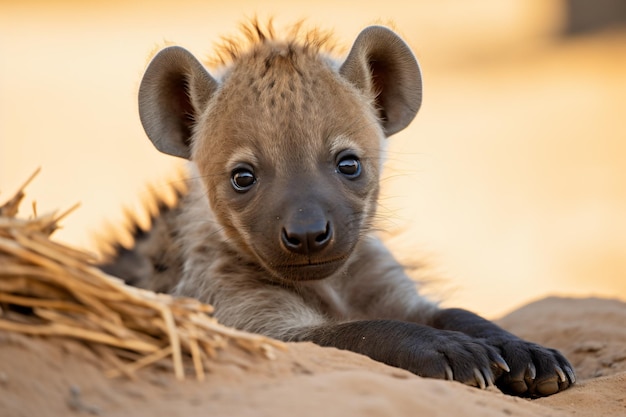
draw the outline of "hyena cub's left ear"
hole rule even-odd
[[[163,49],[153,59],[146,70],[139,89],[139,110],[141,122],[148,136],[157,149],[164,153],[189,159],[191,154],[190,148],[193,124],[206,105],[209,99],[217,89],[218,83],[205,69],[201,63],[189,52],[183,48],[174,46]]]
[[[422,84],[420,68],[411,50],[401,38],[388,28],[377,26],[371,26],[364,29],[358,36],[340,70],[341,75],[366,94],[375,96],[380,118],[386,136],[390,136],[405,128],[413,119],[420,107],[422,96]]]

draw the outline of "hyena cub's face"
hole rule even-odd
[[[162,151],[194,160],[204,183],[212,210],[231,244],[246,258],[255,260],[267,270],[272,278],[281,281],[322,279],[341,269],[367,228],[374,214],[381,163],[381,148],[386,137],[404,128],[414,116],[421,102],[421,81],[418,66],[408,47],[390,30],[372,26],[361,33],[344,63],[338,69],[310,44],[273,41],[259,31],[259,40],[248,52],[239,53],[220,81],[213,78],[190,53],[181,48],[168,48],[157,55],[148,68],[140,89],[140,113],[144,127],[153,143]]]
[[[257,53],[240,58],[230,73],[226,75],[209,108],[200,119],[192,150],[192,158],[197,164],[206,186],[213,211],[230,239],[244,252],[250,254],[276,278],[304,280],[323,278],[338,270],[346,261],[373,215],[378,189],[381,147],[384,135],[368,100],[317,57],[296,53],[290,54],[285,45],[257,48]]]

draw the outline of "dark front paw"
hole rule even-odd
[[[509,368],[507,364],[495,348],[481,340],[473,338],[459,332],[434,330],[425,337],[421,337],[419,343],[406,350],[413,353],[410,357],[410,363],[399,365],[418,375],[426,377],[453,380],[484,389],[488,386],[492,386],[497,376]]]
[[[548,348],[516,338],[491,343],[499,349],[499,351],[511,370],[496,378],[496,386],[505,393],[513,395],[531,397],[538,397],[551,395],[566,389],[575,383],[576,379],[573,368],[566,358],[557,350]]]

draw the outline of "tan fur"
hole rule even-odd
[[[334,47],[330,34],[319,30],[304,31],[301,24],[294,25],[285,39],[278,39],[270,22],[265,28],[253,22],[242,27],[242,38],[225,38],[215,54],[223,77],[189,92],[190,105],[194,108],[190,158],[189,192],[181,198],[176,209],[165,211],[155,218],[151,229],[137,242],[134,252],[108,271],[131,277],[135,285],[197,298],[216,306],[216,317],[226,324],[284,339],[296,337],[299,329],[326,323],[368,318],[414,319],[427,314],[434,304],[418,296],[413,282],[373,234],[369,232],[375,212],[379,177],[386,138],[380,123],[376,99],[378,92],[370,81],[358,86],[338,74],[340,64],[329,56]],[[332,160],[342,149],[354,149],[367,167],[362,186],[352,194],[340,185],[341,196],[323,190],[314,196],[305,194],[300,197],[305,205],[308,198],[349,199],[358,212],[353,236],[342,253],[342,266],[324,280],[304,281],[278,277],[267,270],[267,249],[255,243],[260,232],[245,213],[258,207],[233,207],[228,174],[236,163],[243,160],[255,166],[271,164],[271,178],[259,177],[259,183],[274,181],[268,193],[290,191],[270,198],[290,198],[299,191],[320,186],[319,159]],[[156,102],[166,99],[151,91],[159,84],[147,74],[142,87],[148,92],[139,98]],[[185,64],[182,58],[176,65],[187,71],[186,82],[193,87],[194,80],[211,77],[193,70],[195,63]],[[159,258],[173,265],[161,277],[149,266]],[[143,110],[145,127],[158,110]],[[350,70],[355,73],[358,66],[368,64],[359,57]],[[170,151],[168,139],[161,142]]]
[[[250,21],[241,25],[239,34],[235,35],[222,37],[221,42],[215,46],[212,54],[207,63],[208,67],[218,70],[237,61],[251,49],[264,42],[279,42],[305,49],[314,54],[334,54],[340,49],[334,40],[331,32],[322,30],[318,28],[306,28],[303,20],[286,29],[284,38],[277,35],[272,20],[263,25],[256,17]]]

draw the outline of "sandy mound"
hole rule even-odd
[[[571,389],[551,397],[532,401],[505,396],[495,390],[482,391],[453,382],[423,379],[352,353],[308,344],[290,344],[288,351],[278,352],[276,360],[269,360],[239,351],[224,351],[210,370],[205,381],[176,381],[170,369],[151,368],[139,371],[139,380],[109,379],[104,376],[100,359],[80,342],[58,338],[49,339],[29,337],[10,333],[0,333],[0,414],[10,416],[85,415],[124,416],[289,415],[324,415],[411,416],[422,413],[432,416],[472,415],[489,416],[576,416],[626,415],[626,304],[615,300],[550,298],[525,306],[499,321],[504,327],[533,341],[548,344],[563,351],[576,368],[580,382]]]

